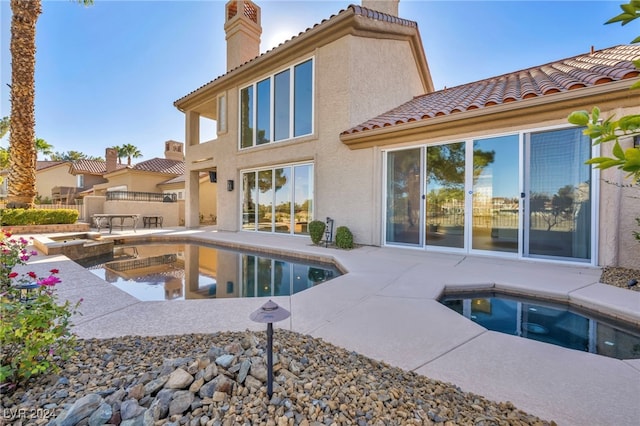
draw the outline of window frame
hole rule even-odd
[[[314,133],[315,121],[315,57],[311,56],[274,72],[265,77],[257,79],[250,84],[240,87],[238,91],[238,150],[242,151],[275,143],[289,141],[299,138],[308,137]],[[310,75],[311,98],[310,103],[310,132],[295,136],[296,108],[296,67],[310,61],[311,70]],[[276,102],[276,77],[284,73],[288,74],[289,97],[288,106],[288,137],[276,140],[276,118],[275,114]],[[259,144],[257,140],[258,136],[258,119],[259,115],[258,106],[258,84],[269,81],[269,134],[266,142]],[[247,108],[250,113],[248,129],[252,129],[251,144],[243,145],[242,135],[243,121],[243,107],[242,92],[248,89],[250,90],[251,105]]]

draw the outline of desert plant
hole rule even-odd
[[[336,230],[336,247],[344,249],[349,249],[354,247],[353,235],[349,228],[345,226],[339,226]]]
[[[308,228],[311,239],[314,245],[319,245],[322,240],[325,230],[325,226],[326,226],[324,222],[317,220],[313,220],[315,221],[310,222]]]

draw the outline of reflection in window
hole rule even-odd
[[[294,230],[295,234],[308,234],[308,223],[313,219],[313,201],[314,197],[313,188],[313,166],[309,164],[299,165],[294,167]]]
[[[294,69],[295,81],[294,92],[295,96],[294,103],[294,135],[295,137],[312,133],[312,116],[313,82],[312,73],[313,69],[311,60],[298,65]]]
[[[465,142],[433,146],[427,146],[426,151],[426,190],[427,194],[426,213],[426,241],[428,245],[460,248],[464,248],[465,198],[464,190],[465,178]]]
[[[313,119],[312,111],[313,107],[313,60],[310,59],[300,64],[296,65],[266,79],[242,89],[240,93],[240,147],[244,148],[311,134]],[[258,132],[252,132],[255,127]]]
[[[258,145],[270,142],[270,80],[268,79],[262,81],[257,84],[256,102],[257,108],[256,107],[257,117],[257,139],[256,144]]]
[[[420,214],[422,201],[421,197],[420,174],[421,161],[420,156],[421,148],[389,152],[387,156],[387,208],[386,239],[387,243],[420,244]]]
[[[253,86],[251,86],[241,90],[241,128],[240,132],[241,146],[243,148],[251,147],[253,143]]]
[[[302,164],[255,171],[246,171],[242,173],[243,221],[243,230],[254,230],[292,234],[308,234],[307,225],[309,221],[313,220],[313,164]],[[257,198],[257,213],[255,207]]]
[[[474,141],[473,163],[472,232],[472,248],[477,249],[517,253],[520,233],[520,219],[519,202],[520,198],[519,183],[519,135],[510,135],[479,140]]]
[[[279,168],[275,170],[275,224],[275,231],[279,233],[291,233],[291,179],[291,167]]]
[[[290,71],[287,70],[278,74],[274,78],[275,82],[274,87],[274,140],[278,141],[289,138],[290,108],[290,84],[289,79]]]
[[[243,173],[243,217],[242,219],[243,229],[248,230],[255,230],[256,228],[256,187],[256,172]]]
[[[258,231],[262,231],[271,232],[273,229],[273,170],[263,170],[258,172],[258,219],[257,217],[258,225]]]

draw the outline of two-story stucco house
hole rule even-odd
[[[398,1],[362,1],[362,6],[351,6],[266,53],[259,55],[261,13],[252,1],[231,0],[226,4],[227,72],[174,103],[186,116],[186,226],[198,226],[198,177],[201,172],[215,171],[218,183],[217,217],[220,230],[305,235],[309,220],[331,218],[353,230],[357,243],[440,251],[588,263],[595,265],[637,265],[640,251],[631,234],[640,211],[638,188],[621,185],[624,176],[615,169],[600,173],[584,163],[599,152],[577,127],[567,124],[569,112],[600,106],[604,116],[640,113],[639,95],[628,89],[640,74],[630,61],[640,58],[640,46],[618,46],[539,66],[435,92],[416,22],[398,17]],[[217,139],[200,141],[199,129],[201,117],[217,121]],[[635,142],[629,138],[622,141],[628,147]]]

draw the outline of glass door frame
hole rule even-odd
[[[590,260],[584,261],[577,259],[530,256],[524,242],[529,241],[528,231],[528,202],[529,196],[526,192],[529,186],[525,181],[529,167],[525,153],[525,139],[527,134],[544,131],[560,130],[572,127],[563,124],[536,128],[529,128],[514,132],[508,132],[484,135],[473,138],[445,141],[431,144],[423,143],[415,145],[383,150],[382,172],[382,215],[381,240],[383,246],[417,249],[427,251],[482,255],[496,257],[570,264],[583,264],[598,265],[599,231],[600,171],[592,167],[590,171],[591,183],[591,222],[590,226],[591,254]],[[517,253],[508,252],[472,249],[472,236],[473,194],[469,192],[473,190],[473,141],[511,135],[518,135],[518,186],[521,190],[518,205],[519,218],[518,245]],[[426,187],[426,150],[428,146],[443,145],[461,142],[466,143],[465,150],[465,189],[464,248],[445,247],[426,244],[426,204],[427,200]],[[387,242],[387,212],[388,153],[420,148],[420,197],[422,201],[420,207],[420,239],[418,244]],[[600,146],[591,144],[591,157],[596,157],[600,155]]]
[[[386,150],[382,151],[383,156],[382,169],[383,173],[382,196],[382,231],[381,240],[383,246],[410,248],[424,250],[425,246],[425,205],[426,201],[425,192],[425,163],[426,145],[419,145]],[[389,212],[387,198],[389,195],[387,189],[387,183],[389,178],[388,173],[388,153],[408,150],[419,150],[420,178],[419,176],[420,189],[419,228],[419,240],[418,244],[398,242],[387,242],[387,228],[388,224],[387,219]]]
[[[473,167],[466,167],[466,179],[465,194],[468,195],[466,208],[470,213],[464,218],[468,221],[465,227],[470,232],[466,235],[465,246],[466,251],[470,254],[489,255],[496,257],[509,258],[523,258],[524,242],[524,199],[522,196],[524,193],[524,147],[523,145],[525,132],[509,132],[487,135],[467,140],[467,164],[473,165],[474,146],[474,142],[484,140],[512,136],[517,136],[518,140],[518,186],[519,190],[518,209],[518,247],[516,252],[506,252],[504,251],[473,249],[473,236],[472,232],[473,226]]]
[[[524,199],[525,203],[521,208],[522,244],[518,258],[534,261],[541,261],[577,265],[588,265],[597,266],[599,257],[599,234],[600,222],[599,209],[601,196],[600,187],[600,170],[590,166],[590,213],[591,217],[590,230],[590,259],[584,260],[577,258],[560,257],[540,255],[529,255],[529,248],[525,243],[530,242],[530,209],[529,196],[530,184],[525,177],[530,176],[530,153],[525,151],[531,147],[525,142],[528,134],[576,128],[568,125],[556,125],[546,127],[526,129],[520,132],[521,168],[521,185],[525,198],[521,200],[521,206]],[[600,144],[595,145],[590,141],[591,158],[600,156]]]

